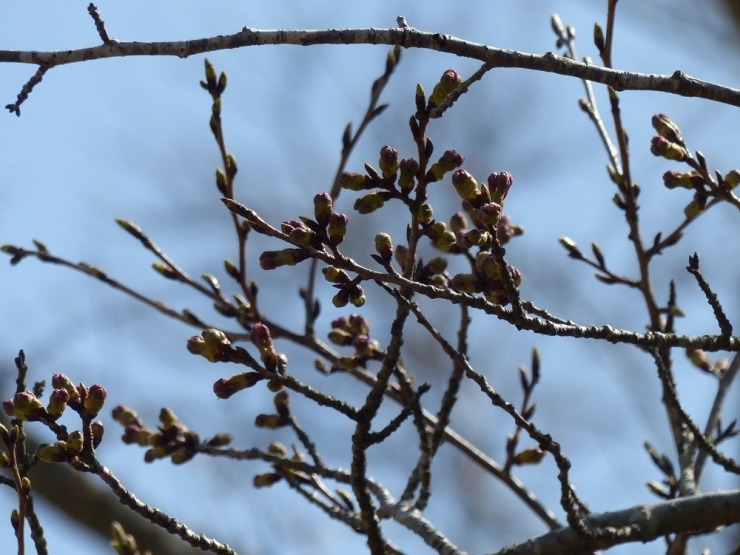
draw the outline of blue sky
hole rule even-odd
[[[53,254],[95,265],[139,291],[179,309],[187,307],[215,322],[205,301],[151,271],[152,256],[113,222],[118,216],[135,221],[192,276],[209,271],[228,283],[221,269],[224,257],[235,258],[233,232],[212,180],[220,158],[208,129],[209,97],[199,88],[204,56],[188,58],[108,59],[52,69],[22,107],[22,117],[0,116],[0,242],[30,247],[32,237],[44,241]],[[596,283],[587,267],[567,258],[556,242],[564,234],[584,247],[597,240],[612,267],[627,274],[636,271],[623,220],[609,200],[615,192],[604,171],[606,158],[592,127],[576,105],[584,87],[575,79],[519,70],[494,69],[429,131],[438,152],[454,147],[466,156],[465,167],[482,181],[492,171],[509,170],[516,179],[505,208],[527,233],[508,247],[509,260],[523,271],[523,295],[566,319],[643,330],[647,314],[634,293]],[[203,436],[232,430],[240,447],[264,446],[276,436],[251,428],[253,415],[269,410],[271,398],[255,390],[222,402],[213,398],[211,384],[230,370],[190,355],[183,347],[195,330],[170,320],[82,275],[27,259],[17,267],[0,266],[0,299],[3,315],[0,367],[9,373],[17,350],[25,348],[33,379],[49,379],[52,372],[64,372],[77,382],[107,386],[110,405],[128,403],[153,425],[160,406],[169,406]],[[272,46],[209,54],[216,68],[230,74],[223,110],[228,146],[240,162],[236,196],[274,223],[310,213],[313,195],[330,187],[346,122],[359,123],[373,79],[382,71],[387,46]],[[528,362],[534,344],[542,350],[544,375],[535,422],[557,438],[573,461],[573,480],[583,498],[598,512],[654,501],[643,484],[660,478],[641,446],[645,440],[672,454],[657,378],[648,358],[634,349],[532,336],[477,316],[471,333],[472,361],[508,399],[519,401],[517,365]],[[496,46],[538,53],[555,49],[548,16],[554,11],[577,29],[579,54],[597,57],[589,35],[595,21],[604,22],[603,2],[465,2],[325,2],[102,2],[98,6],[111,36],[120,40],[179,40],[235,32],[245,25],[258,28],[391,27],[402,13],[410,25]],[[106,418],[107,436],[99,456],[142,499],[245,553],[344,553],[360,549],[361,537],[327,519],[283,487],[254,491],[249,482],[264,465],[199,459],[176,469],[166,462],[144,465],[141,451],[120,444],[118,427]],[[740,87],[736,32],[717,4],[700,11],[692,3],[653,1],[619,6],[614,61],[619,69],[668,74],[678,69],[705,80]],[[735,108],[661,94],[624,92],[621,105],[631,140],[634,179],[641,184],[645,237],[674,228],[690,198],[686,191],[665,191],[660,176],[673,166],[649,154],[650,116],[663,111],[677,122],[690,146],[704,151],[710,166],[725,172],[738,166],[736,140],[740,116]],[[489,551],[546,530],[516,500],[450,449],[443,449],[435,470],[440,478],[428,517],[470,553]],[[716,325],[697,287],[684,268],[689,255],[699,251],[703,270],[732,318],[740,307],[736,275],[738,216],[723,206],[692,224],[684,240],[655,262],[656,296],[667,299],[669,279],[676,279],[680,305],[688,315],[679,328],[682,333],[715,333]],[[388,143],[408,157],[412,147],[407,127],[417,81],[429,90],[449,66],[468,76],[478,63],[436,53],[408,50],[383,99],[391,107],[371,126],[348,166],[359,172],[364,162],[375,164],[380,147]],[[47,50],[87,47],[100,41],[83,2],[28,2],[15,7],[0,20],[0,48]],[[500,461],[511,421],[479,400],[468,383],[452,424]],[[258,272],[263,306],[274,306],[274,319],[297,329],[303,324],[297,289],[303,274],[296,272]],[[298,413],[331,463],[349,466],[348,424],[296,402]],[[439,399],[448,367],[419,329],[409,339],[405,356],[418,380],[434,384],[429,399]],[[414,433],[409,429],[371,457],[372,471],[398,495],[415,453],[398,460]],[[367,262],[372,236],[381,229],[403,238],[402,212],[361,217],[350,211],[354,196],[345,193],[339,201],[360,236],[356,255]],[[690,368],[676,352],[676,373],[686,405],[701,423],[714,395],[714,381]],[[320,378],[297,350],[282,344],[300,378],[360,403],[365,391],[348,379]],[[550,461],[517,474],[552,509],[558,511],[556,469]],[[54,554],[81,552],[65,521],[42,505],[40,513]],[[36,68],[9,64],[0,67],[0,101],[10,103]],[[439,303],[427,303],[438,328],[453,337],[455,312]],[[390,304],[363,308],[381,342]],[[441,219],[459,209],[442,185],[433,202]],[[392,526],[388,531],[409,552],[423,552],[418,541]],[[720,473],[709,470],[703,489],[738,487]],[[325,331],[339,314],[326,301],[319,329]],[[1,494],[0,513],[10,512],[14,496]],[[609,121],[605,91],[596,87],[604,119]],[[104,552],[104,542],[90,537],[89,552]],[[652,547],[632,546],[623,553],[649,553]]]

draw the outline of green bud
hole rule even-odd
[[[462,169],[457,169],[452,176],[452,183],[460,197],[464,200],[472,200],[477,199],[480,194],[480,190],[477,183],[471,174]]]
[[[361,315],[357,314],[351,314],[347,319],[347,331],[350,331],[353,335],[369,334],[370,330],[369,324],[366,318]],[[334,322],[332,322],[332,327],[335,327]]]
[[[341,289],[333,296],[332,300],[332,304],[337,308],[341,308],[347,305],[349,301],[349,292],[345,289]]]
[[[366,297],[363,290],[360,286],[356,286],[349,291],[349,302],[354,306],[359,308],[364,305],[366,301]]]
[[[204,59],[205,69],[205,74],[207,82],[209,86],[214,87],[217,85],[216,80],[216,73],[214,67],[208,59]]]
[[[434,246],[443,252],[448,252],[452,246],[456,244],[457,239],[454,233],[447,231],[437,238],[433,243]]]
[[[598,23],[595,23],[593,32],[594,38],[594,43],[599,53],[603,52],[605,45],[605,39],[603,31],[601,27]]]
[[[44,407],[42,403],[33,393],[27,391],[25,392],[17,392],[13,398],[13,404],[16,410],[22,414],[25,418],[30,420],[39,417],[44,411]]]
[[[515,455],[513,462],[514,465],[537,465],[544,457],[546,453],[538,447],[528,448]]]
[[[361,214],[370,214],[383,206],[385,202],[384,194],[380,191],[375,191],[357,199],[354,204],[353,208]]]
[[[476,268],[480,271],[484,273],[489,280],[494,281],[500,279],[500,269],[494,255],[487,252],[480,252],[476,259]]]
[[[91,429],[93,442],[93,446],[96,450],[102,441],[104,433],[104,426],[102,422],[98,420],[91,423]]]
[[[221,195],[226,195],[228,191],[227,186],[226,176],[221,168],[217,168],[215,174],[217,187]]]
[[[261,254],[259,259],[260,267],[264,270],[272,270],[282,266],[293,266],[309,258],[310,254],[306,250],[295,248],[288,248],[278,251],[266,251]]]
[[[684,214],[687,219],[693,219],[700,215],[704,210],[706,206],[706,202],[700,202],[696,200],[692,200],[684,209]]]
[[[54,419],[59,418],[66,408],[69,400],[69,393],[64,389],[54,389],[51,393],[47,407],[47,413]]]
[[[53,445],[45,444],[41,444],[36,448],[35,453],[41,460],[48,463],[59,462],[64,462],[66,459],[66,442],[57,442]]]
[[[328,338],[330,342],[336,345],[341,346],[347,346],[351,344],[355,336],[355,334],[350,333],[346,331],[339,329],[332,329],[328,334]]]
[[[408,247],[404,245],[398,245],[395,250],[394,257],[397,263],[401,268],[405,268],[407,256],[408,256]]]
[[[287,426],[289,423],[287,419],[278,414],[259,414],[255,419],[255,426],[260,428],[273,429],[273,430],[281,428]]]
[[[685,148],[678,144],[669,141],[663,137],[659,136],[654,136],[651,141],[651,153],[656,156],[661,156],[669,160],[682,161],[688,157],[688,153]]]
[[[316,220],[320,227],[324,228],[328,225],[330,216],[333,208],[333,202],[331,196],[327,193],[320,193],[314,196],[314,215]]]
[[[724,182],[729,189],[734,189],[740,182],[740,170],[733,169],[724,176]]]
[[[343,172],[338,179],[338,183],[341,188],[356,191],[360,191],[369,188],[373,186],[372,180],[366,175],[354,172]]]
[[[348,219],[346,215],[338,213],[331,213],[329,220],[329,225],[327,233],[330,241],[334,245],[338,245],[342,243],[347,231]]]
[[[382,172],[383,177],[388,179],[396,175],[399,165],[398,151],[388,146],[382,146],[380,153],[379,166]]]
[[[473,274],[467,274],[461,273],[455,275],[451,281],[452,288],[463,293],[471,294],[481,292],[485,289],[485,284],[483,281]]]
[[[84,443],[84,437],[82,431],[76,430],[69,434],[66,443],[66,450],[68,454],[73,455],[77,455],[82,452]]]
[[[567,237],[559,237],[559,243],[568,251],[570,258],[580,259],[584,259],[584,256],[579,249],[574,241]]]
[[[673,189],[679,187],[691,188],[691,182],[684,179],[682,179],[683,173],[673,170],[671,170],[664,173],[663,176],[664,186],[669,189]],[[685,185],[689,185],[688,187]]]
[[[305,247],[320,248],[321,243],[316,234],[306,227],[298,228],[290,232],[289,237],[291,241],[298,246]]]
[[[424,202],[419,209],[417,216],[419,223],[423,224],[427,224],[431,222],[433,218],[433,210],[430,204]]]
[[[216,396],[221,399],[227,399],[239,391],[249,388],[253,386],[264,379],[262,375],[256,372],[247,372],[235,375],[228,379],[222,378],[216,381],[213,386],[213,390]]]
[[[274,404],[278,414],[284,418],[288,418],[290,414],[289,406],[290,400],[290,396],[287,391],[283,390],[275,394],[274,400]]]
[[[117,422],[124,426],[135,424],[141,425],[141,421],[138,416],[136,412],[132,409],[126,406],[122,405],[117,405],[112,411],[112,418]]]
[[[427,263],[426,267],[428,271],[431,275],[442,274],[446,269],[448,265],[447,259],[440,257],[435,257]]]
[[[155,262],[156,263],[152,263],[152,268],[157,272],[164,277],[168,279],[174,280],[178,280],[179,278],[178,274],[167,265]]]
[[[337,268],[333,266],[327,266],[322,269],[322,273],[328,282],[338,284],[347,283],[350,279],[347,273],[343,270]]]
[[[224,269],[227,274],[234,279],[237,280],[239,279],[239,271],[234,262],[229,259],[224,259]]]
[[[380,255],[382,259],[389,263],[393,255],[393,248],[391,236],[386,233],[378,233],[375,238],[375,248],[376,252]]]
[[[441,104],[449,94],[450,94],[461,84],[462,80],[456,71],[452,69],[448,69],[442,76],[440,80],[434,88],[432,94],[429,99],[429,103],[437,106]]]
[[[464,161],[464,156],[453,150],[448,150],[441,156],[439,160],[432,165],[426,176],[427,183],[441,180],[447,172],[451,171],[460,167]]]
[[[480,207],[478,215],[478,220],[483,226],[495,227],[501,219],[502,213],[502,209],[501,205],[492,202],[492,203],[485,204]]]
[[[419,163],[414,159],[402,159],[399,164],[400,174],[398,184],[403,194],[407,194],[410,193],[414,186],[416,174],[419,170]]]
[[[84,406],[89,415],[95,416],[103,407],[108,392],[99,384],[94,384],[88,389],[88,394],[84,401]]]
[[[257,348],[261,354],[274,350],[274,347],[269,328],[261,322],[257,322],[252,328],[250,332],[250,340]]]
[[[456,233],[461,231],[467,228],[468,223],[465,215],[461,212],[456,212],[450,219],[450,230]]]
[[[176,465],[184,464],[190,460],[194,457],[196,453],[192,449],[188,449],[184,447],[181,447],[173,452],[170,456],[171,462]]]
[[[272,472],[260,474],[254,476],[253,480],[253,484],[255,488],[262,488],[269,487],[280,481],[282,478],[279,474]]]
[[[651,122],[653,127],[660,136],[673,143],[677,143],[682,146],[684,143],[680,130],[676,124],[665,114],[658,114],[653,116]]]
[[[268,453],[281,457],[287,456],[287,449],[282,443],[275,441],[268,443],[268,450],[267,448]]]
[[[233,435],[226,433],[220,433],[215,435],[211,438],[206,441],[207,445],[215,447],[221,447],[230,445],[233,439]]]
[[[232,349],[230,342],[222,331],[211,329],[207,329],[202,332],[200,336],[194,336],[189,339],[187,343],[187,348],[190,353],[201,355],[211,362],[224,362],[230,360],[230,353]]]

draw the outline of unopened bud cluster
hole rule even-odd
[[[67,432],[64,428],[54,424],[68,407],[76,413],[85,421],[89,422],[92,435],[92,443],[89,447],[93,449],[98,447],[103,438],[104,428],[100,421],[91,421],[103,408],[107,395],[106,391],[100,384],[94,384],[88,388],[83,383],[76,386],[65,374],[53,374],[51,382],[53,389],[45,406],[38,396],[29,391],[15,393],[13,398],[2,401],[2,409],[10,417],[25,421],[36,421],[44,423],[56,431],[59,440],[53,444],[41,444],[35,453],[45,462],[70,462],[83,452],[84,440],[82,431]]]
[[[210,447],[222,447],[230,444],[232,437],[228,434],[217,434],[212,438],[201,442],[197,433],[189,430],[171,409],[163,408],[159,414],[159,424],[155,430],[146,427],[133,409],[120,405],[113,409],[111,417],[124,427],[122,441],[127,444],[133,444],[148,448],[144,456],[145,462],[152,462],[159,459],[169,458],[173,464],[182,464],[192,459],[197,452],[197,446]]]
[[[370,338],[370,329],[369,324],[365,318],[357,313],[349,316],[342,316],[331,322],[331,330],[328,335],[329,342],[339,346],[353,347],[354,351],[352,355],[342,356],[335,370],[350,370],[358,366],[363,366],[367,360],[381,354],[381,348],[378,341]]]
[[[731,191],[740,183],[740,170],[733,169],[724,176],[717,172],[717,183],[711,182],[703,155],[697,150],[696,155],[697,162],[691,157],[678,126],[666,114],[658,114],[652,117],[652,125],[658,134],[652,138],[650,150],[653,154],[676,162],[682,162],[691,166],[691,170],[683,172],[675,170],[670,170],[664,173],[663,180],[665,187],[669,189],[683,188],[694,191],[693,199],[684,209],[684,215],[689,220],[693,219],[703,213],[712,197],[722,196]]]

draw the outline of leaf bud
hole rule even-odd
[[[215,173],[217,188],[221,195],[227,195],[228,190],[227,189],[227,183],[225,174],[221,168],[217,168]]]
[[[570,257],[576,259],[584,259],[585,257],[579,249],[576,243],[567,237],[564,236],[559,238],[559,242],[568,252]]]

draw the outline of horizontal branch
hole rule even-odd
[[[321,44],[380,44],[433,50],[482,61],[493,67],[508,67],[535,70],[568,76],[609,85],[617,90],[649,90],[705,99],[740,107],[740,90],[696,79],[678,71],[670,75],[646,74],[616,70],[590,65],[548,52],[544,56],[493,47],[464,40],[448,35],[422,31],[411,27],[380,29],[262,30],[245,27],[241,31],[234,34],[192,40],[165,42],[123,42],[112,39],[98,46],[73,50],[45,51],[28,51],[0,50],[0,62],[35,64],[45,68],[97,59],[136,56],[176,56],[182,58],[208,52],[252,46],[287,44],[306,46]]]
[[[494,555],[514,555],[536,553],[543,555],[591,553],[595,550],[603,549],[627,542],[649,542],[670,534],[685,532],[693,532],[710,531],[720,527],[740,522],[740,489],[677,499],[651,505],[636,506],[625,510],[586,517],[585,522],[589,528],[601,528],[630,529],[630,532],[616,538],[612,537],[602,540],[585,538],[577,534],[571,528],[564,528],[498,551]]]

